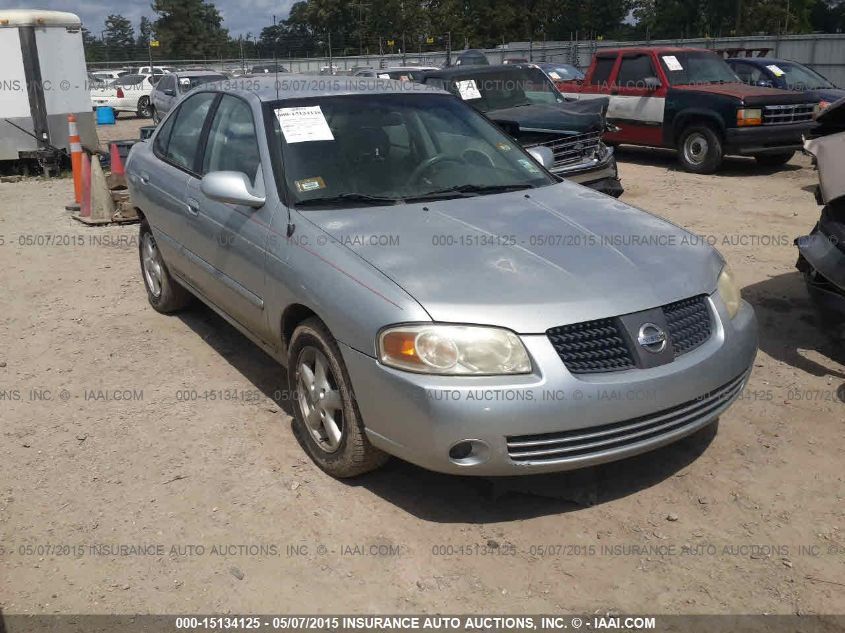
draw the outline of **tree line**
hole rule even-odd
[[[631,40],[795,34],[817,32],[842,32],[845,27],[845,0],[301,0],[293,5],[288,16],[273,21],[258,32],[233,37],[224,26],[222,16],[213,3],[205,0],[152,0],[153,18],[142,17],[136,31],[131,21],[119,14],[108,15],[102,31],[83,29],[88,60],[113,62],[147,58],[150,51],[156,59],[210,59],[333,56],[453,49],[492,47],[505,42],[583,39],[610,39]],[[149,42],[159,44],[150,49]]]

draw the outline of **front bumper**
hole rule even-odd
[[[606,148],[607,153],[603,159],[593,159],[589,161],[559,168],[553,168],[549,171],[555,175],[618,198],[624,191],[618,175],[617,163],[612,148]]]
[[[803,148],[803,136],[816,126],[815,121],[802,123],[779,125],[763,125],[754,127],[730,128],[725,129],[725,153],[744,155],[751,155],[771,153],[780,153],[799,150]]]
[[[427,469],[456,474],[494,476],[563,471],[620,459],[656,448],[688,435],[714,421],[742,391],[757,349],[756,323],[753,310],[745,301],[732,321],[718,295],[710,296],[710,309],[714,316],[714,332],[706,343],[670,363],[654,368],[575,376],[567,371],[545,334],[521,336],[533,360],[534,373],[520,376],[468,377],[430,376],[399,371],[383,366],[373,358],[345,346],[341,347],[370,442],[387,452]],[[732,390],[700,415],[662,432],[639,435],[620,445],[604,447],[573,456],[514,461],[507,440],[570,431],[604,431],[595,428],[662,415],[667,411],[690,406],[729,384]],[[480,449],[466,459],[450,457],[450,449],[469,439]]]

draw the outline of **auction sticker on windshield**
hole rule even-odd
[[[671,55],[662,56],[667,68],[671,71],[679,71],[684,69],[676,57]]]
[[[482,96],[478,88],[475,80],[456,81],[457,89],[462,99],[467,100],[480,99]]]
[[[290,144],[302,142],[335,140],[319,105],[313,106],[292,107],[275,109],[275,113],[286,141]]]
[[[770,70],[776,77],[780,77],[784,75],[785,74],[783,70],[778,66],[774,64],[770,64],[772,65],[767,65],[766,68]]]

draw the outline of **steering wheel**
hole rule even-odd
[[[458,164],[463,164],[463,161],[453,157],[450,157],[444,154],[438,154],[426,160],[414,169],[409,178],[410,183],[416,183],[429,169],[438,164],[445,162],[450,162]]]

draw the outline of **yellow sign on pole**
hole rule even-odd
[[[387,45],[390,46],[394,46],[395,44],[395,40],[389,39],[391,40],[387,40]]]
[[[428,45],[429,44],[433,44],[435,40],[434,37],[427,37],[426,41]]]
[[[160,46],[160,42],[157,40],[150,40],[150,46],[153,47],[158,47]]]

